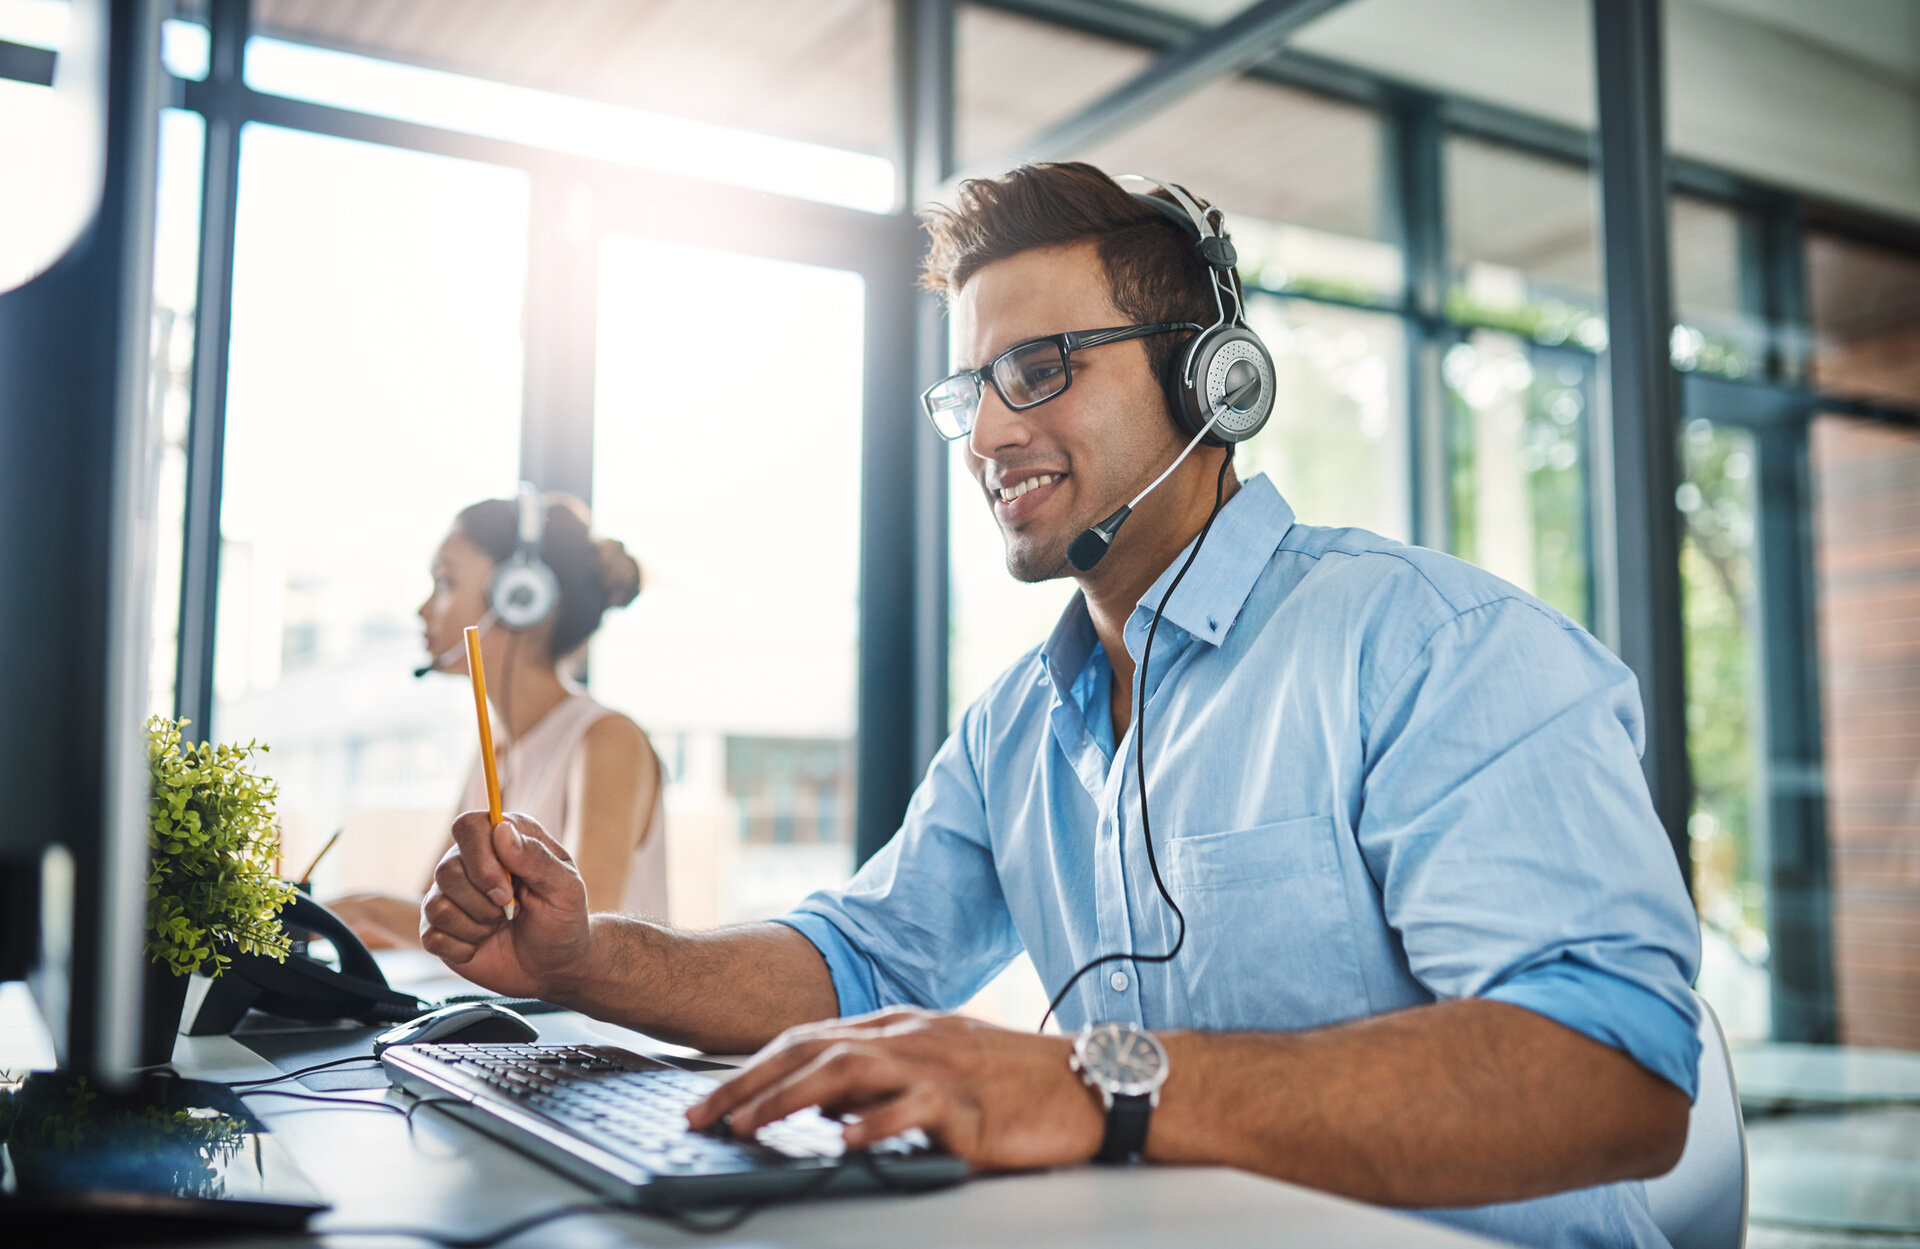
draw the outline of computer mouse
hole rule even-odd
[[[373,1046],[376,1057],[390,1046],[427,1043],[531,1042],[538,1038],[538,1030],[521,1015],[508,1007],[488,1002],[449,1004],[385,1031],[374,1038]]]

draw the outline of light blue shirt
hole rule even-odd
[[[1454,998],[1489,998],[1528,1007],[1622,1051],[1691,1095],[1696,1085],[1696,918],[1639,768],[1643,716],[1633,675],[1589,635],[1554,609],[1468,563],[1359,530],[1303,526],[1263,475],[1229,500],[1164,614],[1146,678],[1146,763],[1153,838],[1164,880],[1190,922],[1185,947],[1170,964],[1113,962],[1082,978],[1060,1009],[1062,1027],[1115,1019],[1151,1028],[1294,1031]],[[1169,950],[1176,924],[1154,885],[1140,831],[1133,725],[1115,746],[1107,701],[1113,675],[1078,596],[1046,642],[1010,667],[965,714],[915,794],[900,832],[844,888],[814,894],[784,919],[821,950],[845,1015],[903,1003],[944,1010],[962,1004],[1025,948],[1050,995],[1082,964],[1102,954]],[[1638,1182],[1431,1216],[1512,1242],[1556,1246],[1663,1245]],[[1125,646],[1137,665],[1154,609],[1184,554],[1145,595],[1124,628]]]

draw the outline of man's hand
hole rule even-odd
[[[1092,1158],[1104,1134],[1104,1116],[1096,1096],[1070,1071],[1071,1039],[1010,1031],[959,1016],[897,1008],[858,1018],[809,1024],[789,1029],[758,1054],[753,1062],[687,1111],[690,1125],[702,1130],[730,1114],[734,1133],[747,1137],[760,1127],[812,1105],[833,1116],[859,1116],[844,1127],[846,1145],[856,1149],[916,1127],[977,1169],[992,1170],[1075,1164]]]
[[[453,824],[454,845],[435,868],[434,881],[421,907],[421,945],[477,984],[510,997],[557,997],[585,973],[590,941],[585,887],[567,852],[529,816],[510,812],[499,825],[490,827],[485,812],[466,812]],[[505,903],[517,899],[519,912],[511,923],[506,920]]]

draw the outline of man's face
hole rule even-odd
[[[985,388],[975,426],[965,441],[965,459],[1002,533],[1009,573],[1027,583],[1071,574],[1065,552],[1074,538],[1127,502],[1177,452],[1179,443],[1141,340],[1129,340],[1073,353],[1070,363],[1072,382],[1064,394],[1020,413],[1007,409],[991,386]],[[1024,252],[981,269],[959,291],[951,306],[956,335],[956,369],[979,368],[1013,345],[1053,334],[1131,324],[1113,304],[1105,272],[1093,243]],[[1009,500],[1005,495],[1038,479],[1053,479]]]

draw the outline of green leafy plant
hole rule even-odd
[[[180,976],[197,971],[216,976],[228,968],[231,952],[258,954],[284,960],[291,946],[277,915],[296,893],[277,873],[281,837],[275,815],[277,785],[249,768],[252,757],[268,748],[252,740],[244,745],[182,744],[184,722],[155,716],[147,724],[152,790],[149,811],[150,872],[147,881],[147,953]]]

